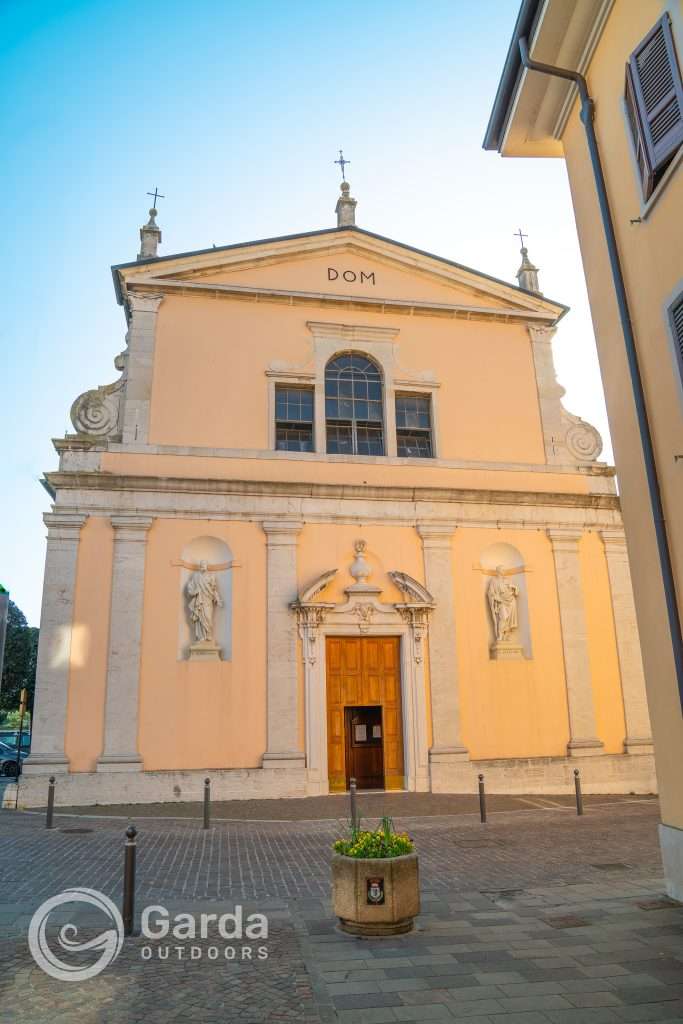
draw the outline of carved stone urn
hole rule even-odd
[[[414,919],[420,911],[420,901],[418,855],[414,852],[399,857],[363,859],[334,854],[332,861],[333,907],[342,930],[354,935],[372,937],[397,935],[411,931],[414,926]]]

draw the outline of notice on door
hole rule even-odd
[[[360,724],[355,724],[355,742],[367,742],[367,725],[364,723]]]

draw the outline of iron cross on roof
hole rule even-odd
[[[147,195],[153,196],[153,206],[156,210],[157,202],[157,198],[164,198],[166,197],[158,192],[158,187],[155,186],[154,192],[148,192]]]
[[[517,232],[514,232],[515,236],[519,236],[522,248],[524,248],[524,239],[528,237],[528,235],[523,233],[520,227]]]
[[[343,152],[341,148],[339,151],[339,159],[334,161],[334,163],[340,165],[342,176],[342,181],[346,181],[345,176],[345,166],[351,162],[347,160],[343,157]]]

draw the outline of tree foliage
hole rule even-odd
[[[0,714],[16,710],[19,705],[21,688],[27,688],[29,695],[28,707],[32,708],[35,685],[36,666],[39,628],[29,626],[26,617],[10,599],[8,609],[7,628],[4,655],[4,662],[0,692]]]

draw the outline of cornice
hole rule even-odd
[[[119,491],[239,495],[280,496],[342,499],[347,498],[371,499],[392,502],[454,502],[466,504],[545,506],[572,508],[587,508],[619,511],[619,500],[617,495],[462,488],[361,485],[260,480],[262,481],[223,479],[143,476],[93,472],[77,472],[58,471],[45,474],[53,490]]]
[[[390,311],[394,314],[432,316],[446,318],[505,323],[538,324],[555,324],[560,316],[550,311],[514,308],[474,306],[461,304],[438,303],[419,300],[354,295],[348,296],[336,293],[315,292],[202,282],[198,283],[169,278],[149,278],[128,283],[129,295],[162,292],[186,296],[199,295],[208,295],[216,299],[248,301],[255,303],[267,302],[295,306],[319,306],[333,308],[386,312]]]

